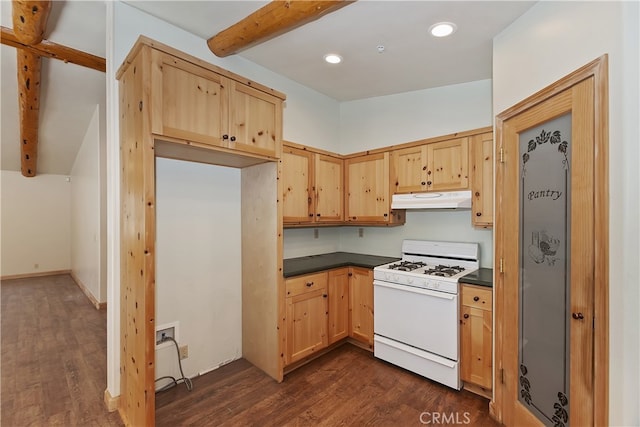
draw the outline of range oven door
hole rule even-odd
[[[455,388],[459,390],[458,354],[459,356],[458,295],[424,289],[375,280],[374,285],[374,329],[375,339],[374,352],[375,356]]]

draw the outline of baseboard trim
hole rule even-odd
[[[115,397],[111,396],[108,389],[106,389],[104,393],[104,401],[108,411],[111,412],[118,410],[119,406],[120,395]]]
[[[93,306],[98,310],[106,308],[106,302],[99,302],[95,297],[82,282],[72,270],[69,274],[77,285],[83,292],[90,301]]]
[[[69,270],[55,270],[57,271],[37,272],[29,273],[12,275],[0,276],[0,280],[11,280],[16,279],[31,278],[58,275],[69,274],[72,272]]]

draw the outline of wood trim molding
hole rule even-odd
[[[94,307],[98,310],[105,309],[107,302],[99,302],[97,299],[89,290],[72,270],[69,274],[76,284],[82,291],[89,300]]]
[[[541,103],[586,79],[593,77],[595,81],[594,107],[595,111],[595,150],[594,169],[595,173],[594,224],[595,255],[594,264],[594,317],[597,321],[594,330],[593,425],[608,425],[609,421],[609,214],[609,141],[608,58],[605,54],[527,98],[496,116],[496,151],[500,150],[503,144],[503,123],[512,117]],[[506,398],[504,387],[500,380],[500,371],[504,365],[502,336],[504,321],[505,292],[502,273],[497,272],[495,279],[494,291],[495,321],[495,341],[494,398],[490,403],[491,412],[499,422],[503,420],[503,407]],[[505,256],[502,250],[504,246],[503,242],[512,236],[505,236],[502,228],[497,226],[501,221],[500,216],[509,215],[502,211],[501,198],[496,193],[495,259],[499,260]],[[496,167],[496,189],[500,188],[504,179],[502,168]]]
[[[114,396],[116,397],[111,396],[111,395],[108,389],[106,389],[104,393],[104,399],[105,405],[108,411],[111,412],[118,410],[119,406],[120,396]]]
[[[20,42],[17,38],[12,29],[3,26],[0,27],[1,43],[6,45],[15,47],[23,50],[28,51],[43,57],[51,58],[60,60],[66,63],[71,63],[103,72],[106,72],[106,62],[105,58],[94,55],[46,40],[34,45],[28,45]]]
[[[291,0],[274,0],[243,19],[212,37],[206,43],[212,52],[219,57],[225,57],[262,43],[317,19],[352,3],[354,1],[338,0],[331,1]]]
[[[4,281],[7,280],[23,279],[57,275],[69,274],[72,272],[69,270],[53,270],[55,271],[39,272],[27,273],[11,275],[1,276],[0,280]]]

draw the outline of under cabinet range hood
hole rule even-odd
[[[466,191],[442,192],[412,193],[414,194],[394,194],[392,197],[391,209],[471,209],[472,191]]]

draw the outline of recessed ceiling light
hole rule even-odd
[[[325,61],[331,64],[337,64],[341,62],[342,62],[342,58],[340,55],[331,53],[325,55],[324,58]]]
[[[440,22],[433,25],[429,28],[430,33],[435,37],[445,37],[450,35],[455,32],[457,28],[455,24],[450,22]]]

